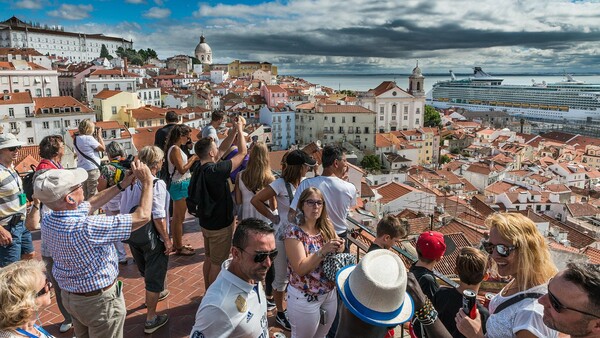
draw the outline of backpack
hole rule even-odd
[[[200,170],[205,166],[200,166],[195,168],[192,172],[190,183],[188,187],[188,196],[186,199],[186,203],[187,209],[189,214],[199,218],[199,206],[201,198],[200,193],[201,195],[201,188],[198,183],[199,182]]]
[[[30,166],[32,170],[27,173],[26,175],[22,177],[23,190],[26,195],[27,200],[31,202],[33,201],[33,193],[34,187],[33,189],[34,180],[36,172],[35,169],[37,168],[33,165]]]
[[[141,227],[131,232],[130,237],[121,242],[140,247],[146,245],[150,245],[152,251],[158,243],[159,238],[159,234],[154,225],[153,219],[152,215],[150,221]],[[130,211],[130,213],[135,212],[139,205],[135,205]],[[156,182],[160,179],[155,179],[153,182],[153,190]]]
[[[125,178],[126,172],[127,169],[122,166],[118,160],[114,160],[102,166],[101,172],[104,173],[108,173],[108,169],[104,167],[107,166],[112,166],[115,168],[114,181],[111,182],[107,180],[107,186],[110,187],[115,185],[120,182]]]

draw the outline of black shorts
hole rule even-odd
[[[140,272],[144,278],[147,291],[159,293],[164,290],[165,286],[164,284],[168,266],[168,256],[164,252],[166,248],[164,244],[161,240],[157,239],[153,248],[151,243],[141,246],[134,245],[130,244],[131,253]]]

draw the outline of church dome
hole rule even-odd
[[[417,64],[415,68],[413,69],[412,74],[413,77],[423,77],[422,72],[418,65],[418,61]]]
[[[212,51],[210,47],[205,41],[205,37],[202,35],[200,38],[200,43],[196,46],[195,50],[195,54],[198,59],[203,59],[201,56],[203,55],[212,54]]]

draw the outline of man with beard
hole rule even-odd
[[[261,281],[265,278],[267,272],[277,254],[273,228],[263,221],[253,218],[248,218],[241,221],[234,233],[231,251],[232,258],[224,262],[221,271],[206,293],[196,314],[195,324],[190,335],[191,338],[210,337],[269,338],[267,318],[267,302]]]

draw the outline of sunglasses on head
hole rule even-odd
[[[547,292],[551,306],[557,313],[561,313],[564,310],[569,310],[577,312],[583,314],[595,317],[596,318],[600,318],[600,316],[576,309],[563,305],[550,290],[548,286],[548,292]],[[549,285],[552,280],[551,278],[548,284]]]
[[[23,147],[19,146],[16,146],[12,147],[8,147],[7,149],[12,152],[13,151],[19,150]]]
[[[320,207],[325,203],[321,200],[315,200],[309,199],[305,201],[306,204],[312,207],[318,206]]]
[[[485,250],[488,254],[492,255],[495,247],[497,253],[502,257],[508,257],[512,251],[513,251],[517,248],[514,246],[510,246],[502,244],[493,244],[488,241],[483,242],[483,244]]]
[[[53,286],[51,282],[47,279],[46,279],[44,287],[39,291],[37,292],[36,297],[40,297],[46,294],[51,290]]]
[[[275,250],[267,252],[256,252],[253,259],[255,263],[261,263],[265,261],[268,256],[272,262],[276,257],[278,253],[278,252],[277,248]],[[240,248],[239,249],[246,253],[251,254]]]

